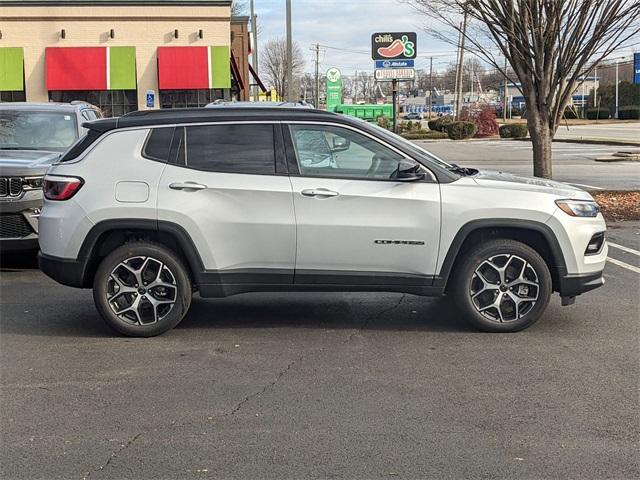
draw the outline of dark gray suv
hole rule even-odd
[[[42,189],[43,177],[50,165],[80,137],[87,132],[80,124],[103,117],[97,107],[83,102],[73,102],[69,104],[43,103],[0,103],[0,251],[11,251],[37,248],[38,219],[43,202]]]

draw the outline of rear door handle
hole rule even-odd
[[[316,188],[312,189],[306,189],[301,191],[301,195],[309,197],[334,197],[339,196],[338,192],[330,190],[323,188]]]
[[[199,183],[187,181],[187,182],[170,183],[169,187],[170,189],[177,190],[202,190],[207,189],[207,186]]]

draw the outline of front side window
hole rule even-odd
[[[290,130],[301,174],[305,176],[349,178],[376,180],[389,180],[397,170],[400,163],[405,157],[366,136],[349,129],[326,125],[291,125]]]
[[[184,161],[180,163],[189,168],[214,172],[249,174],[275,174],[275,151],[273,126],[268,124],[238,124],[236,125],[214,125],[192,126],[185,127],[185,142]]]
[[[71,112],[67,113],[27,110],[0,109],[0,150],[39,150],[61,152],[65,150],[77,140],[78,134],[75,114]]]

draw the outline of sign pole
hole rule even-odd
[[[392,81],[392,91],[393,113],[393,132],[397,134],[397,100],[398,94],[397,90],[398,80],[394,78]]]
[[[286,81],[287,85],[286,92],[286,97],[288,102],[294,102],[293,93],[293,77],[292,73],[293,65],[292,31],[291,8],[291,0],[287,0],[286,5],[286,35],[287,53],[286,76]]]

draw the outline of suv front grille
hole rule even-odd
[[[23,190],[23,179],[20,177],[0,177],[0,197],[16,197],[21,195]]]
[[[0,238],[4,239],[13,238],[23,238],[33,233],[33,231],[30,225],[23,215],[19,214],[0,214]]]

